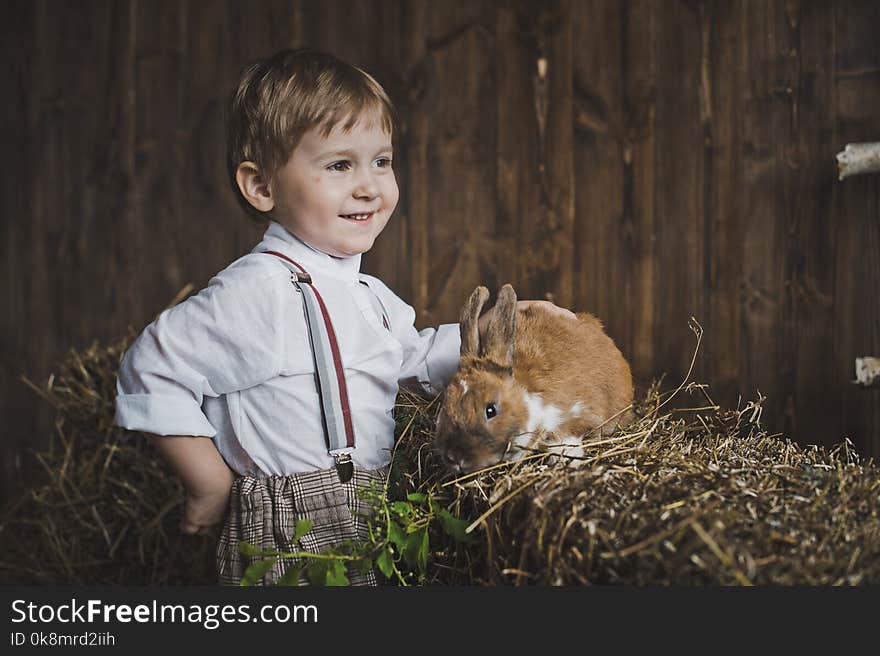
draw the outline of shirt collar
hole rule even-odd
[[[253,249],[253,253],[269,250],[280,252],[298,263],[309,273],[317,272],[350,282],[357,282],[359,278],[359,271],[361,259],[361,254],[345,258],[334,257],[312,247],[301,240],[275,221],[270,221],[269,226],[265,233],[261,242]]]

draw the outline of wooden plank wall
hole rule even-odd
[[[852,387],[854,357],[880,353],[880,175],[837,181],[833,155],[848,142],[880,140],[880,4],[870,0],[803,1],[555,0],[542,1],[384,0],[281,1],[5,0],[2,5],[3,103],[2,139],[6,149],[0,185],[5,273],[0,317],[3,497],[23,482],[22,453],[46,442],[52,416],[19,377],[42,381],[66,349],[118,338],[130,326],[140,330],[188,281],[198,286],[257,241],[260,230],[241,215],[225,180],[222,104],[242,65],[283,47],[316,46],[362,65],[384,82],[401,113],[396,166],[403,195],[397,214],[363,263],[417,308],[420,326],[455,320],[461,303],[474,285],[513,282],[522,298],[549,298],[599,315],[632,363],[641,388],[664,372],[671,386],[685,374],[695,344],[686,322],[694,315],[706,331],[695,374],[724,405],[766,394],[764,424],[803,443],[833,444],[848,436],[865,456],[880,456],[880,394]]]

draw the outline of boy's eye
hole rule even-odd
[[[328,170],[333,171],[340,172],[347,171],[351,166],[350,162],[346,161],[340,161],[330,164],[327,168]]]
[[[381,168],[390,168],[392,165],[392,160],[389,158],[381,158],[376,160],[376,164]]]

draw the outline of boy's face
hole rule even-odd
[[[269,186],[274,207],[272,214],[274,219],[307,244],[331,256],[348,257],[368,251],[387,223],[398,202],[399,193],[392,166],[392,136],[383,130],[378,117],[365,116],[347,133],[338,124],[325,139],[316,128],[306,132],[286,163],[273,176]]]

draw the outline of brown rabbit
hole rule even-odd
[[[461,358],[458,370],[446,389],[444,403],[437,420],[436,447],[449,467],[458,472],[471,472],[504,461],[517,460],[539,448],[574,457],[568,461],[575,466],[582,462],[576,458],[583,454],[582,437],[600,426],[603,435],[632,420],[633,385],[630,367],[597,318],[587,312],[568,318],[536,305],[517,310],[517,297],[511,285],[505,284],[500,292],[481,347],[477,320],[490,292],[483,286],[475,288],[460,314]]]

